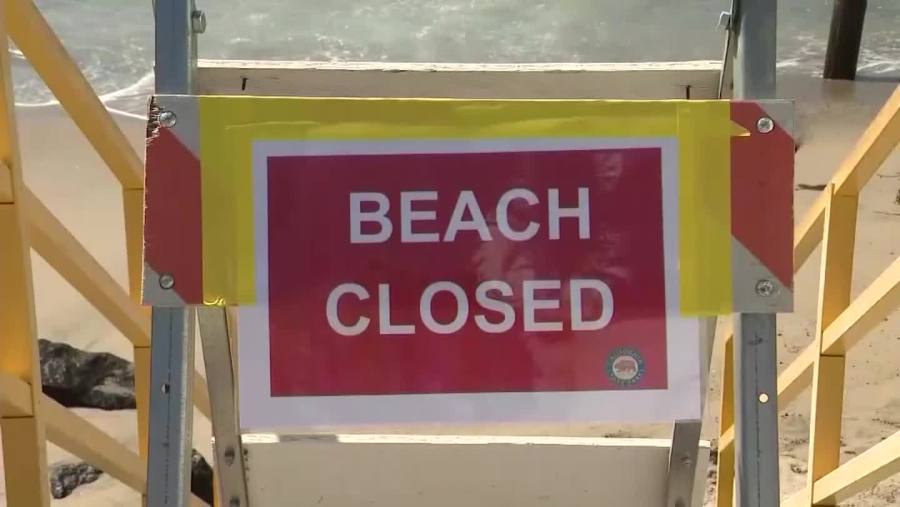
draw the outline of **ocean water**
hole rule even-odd
[[[473,62],[606,62],[720,59],[725,34],[715,28],[719,12],[728,8],[731,0],[328,0],[196,0],[207,15],[208,29],[199,39],[200,58],[352,61]],[[153,20],[151,0],[35,0],[37,4],[104,101],[116,107],[138,113],[143,109],[146,95],[152,90]],[[833,0],[784,0],[779,5],[779,67],[784,73],[820,74]],[[900,0],[870,0],[860,63],[861,75],[883,78],[900,78]],[[20,54],[13,47],[13,72],[17,104],[34,106],[51,103],[53,98]]]

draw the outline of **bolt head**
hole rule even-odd
[[[776,284],[771,280],[767,279],[763,279],[758,281],[756,285],[755,290],[758,295],[762,297],[769,297],[775,294],[778,290]]]
[[[174,112],[166,110],[159,111],[158,118],[159,124],[164,127],[169,128],[173,127],[177,122],[177,117]]]
[[[240,507],[241,503],[238,497],[232,497],[229,501],[229,507]]]
[[[205,32],[207,24],[205,14],[205,12],[201,10],[194,10],[191,15],[191,27],[193,32],[197,34],[201,34]]]
[[[763,133],[768,133],[774,130],[775,123],[771,118],[767,117],[761,117],[757,122],[757,128],[758,132]]]
[[[224,460],[226,465],[229,466],[233,465],[235,458],[235,449],[232,447],[227,447],[224,452]]]
[[[161,274],[159,277],[159,284],[161,288],[165,290],[169,290],[173,288],[175,283],[173,276],[168,274]]]

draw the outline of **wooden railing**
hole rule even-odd
[[[31,0],[0,0],[0,414],[7,503],[18,507],[49,506],[49,494],[45,444],[47,440],[99,468],[140,493],[145,493],[149,389],[150,339],[149,312],[140,305],[143,193],[143,163],[69,55]],[[129,287],[127,292],[24,184],[14,107],[7,36],[13,40],[120,183],[123,195]],[[136,454],[88,421],[42,394],[37,344],[34,296],[30,258],[32,248],[125,336],[133,345],[139,450]],[[208,418],[209,404],[205,380],[198,373],[195,377],[194,396],[196,407]]]
[[[900,141],[900,87],[898,87],[864,133],[823,192],[795,229],[794,272],[798,271],[821,242],[822,250],[818,295],[817,327],[814,341],[781,372],[777,381],[779,407],[785,407],[807,387],[812,386],[807,487],[781,503],[786,506],[834,505],[894,474],[900,473],[900,431],[842,465],[839,460],[846,352],[854,346],[872,329],[900,306],[900,256],[852,301],[850,292],[851,286],[859,193]],[[734,461],[733,396],[733,337],[729,328],[723,333],[726,340],[723,357],[717,495],[716,506],[731,507],[733,500]]]

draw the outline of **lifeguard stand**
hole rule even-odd
[[[508,505],[701,505],[708,452],[700,439],[700,420],[675,421],[671,440],[485,436],[370,435],[314,435],[241,434],[237,411],[237,374],[234,363],[235,325],[225,307],[154,306],[152,322],[151,401],[148,472],[148,505],[187,506],[189,485],[194,314],[198,315],[211,401],[219,502],[230,507],[250,505]],[[522,65],[384,64],[324,64],[297,62],[197,62],[197,37],[205,28],[205,19],[192,0],[156,0],[156,94],[324,97],[396,97],[490,99],[711,99],[730,96],[732,79],[735,98],[764,101],[775,97],[776,1],[765,0],[735,4],[729,19],[724,69],[698,63]],[[775,335],[775,312],[763,303],[735,318],[736,477],[740,507],[778,505],[778,472]],[[701,374],[706,379],[715,320],[706,318],[701,338]],[[768,118],[789,131],[793,120],[783,104],[767,103]],[[764,283],[744,288],[762,301],[779,288]],[[163,128],[180,128],[172,117],[156,114],[150,119]],[[154,280],[164,292],[179,282],[159,272]],[[771,125],[759,125],[760,132],[771,131]]]

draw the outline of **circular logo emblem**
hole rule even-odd
[[[609,378],[614,382],[623,386],[632,386],[639,382],[644,372],[644,362],[640,354],[634,349],[624,347],[613,350],[609,355],[606,362],[606,371]]]

